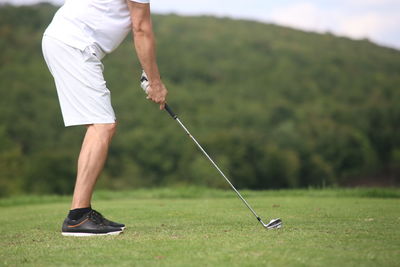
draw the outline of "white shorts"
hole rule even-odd
[[[116,119],[111,103],[111,99],[110,92],[106,86],[103,74],[103,65],[100,60],[104,57],[104,53],[94,45],[88,47],[83,51],[67,45],[60,41],[48,36],[44,36],[42,42],[43,54],[48,67],[54,78],[65,126],[107,123],[114,123]]]

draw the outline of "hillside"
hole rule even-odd
[[[356,41],[327,34],[308,33],[282,27],[254,22],[208,17],[181,17],[174,15],[153,15],[157,39],[159,63],[163,78],[170,91],[169,102],[198,139],[240,188],[265,189],[349,184],[362,178],[389,180],[390,184],[400,184],[400,52],[379,46],[367,41]],[[40,42],[42,34],[56,10],[52,5],[43,4],[29,7],[0,6],[0,152],[0,196],[24,192],[68,193],[72,191],[75,162],[84,130],[80,128],[64,129],[52,79],[42,58]],[[138,84],[140,69],[131,44],[131,38],[127,39],[119,48],[104,60],[105,74],[119,121],[119,129],[112,145],[106,171],[98,186],[117,189],[172,184],[194,184],[225,188],[225,183],[170,118],[146,100]]]

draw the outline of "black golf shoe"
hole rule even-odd
[[[116,227],[111,225],[112,222],[107,220],[99,213],[93,210],[92,210],[87,213],[81,218],[77,220],[72,220],[68,218],[65,219],[62,228],[62,235],[67,236],[84,236],[113,235],[118,235],[124,230],[120,227]],[[113,223],[113,225],[122,225],[120,224]]]
[[[96,213],[97,213],[98,216],[102,218],[104,224],[107,225],[114,227],[121,228],[123,230],[125,229],[125,225],[120,223],[111,221],[107,219],[99,212],[95,210],[91,210]]]

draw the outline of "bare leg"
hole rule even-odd
[[[97,124],[89,125],[84,139],[78,160],[78,164],[77,175],[73,198],[71,209],[90,207],[93,190],[97,180],[103,168],[108,153],[108,149],[116,128],[116,123],[112,124]]]

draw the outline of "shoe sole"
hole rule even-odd
[[[65,236],[83,237],[92,236],[97,236],[114,235],[118,235],[122,233],[123,232],[122,230],[120,231],[111,232],[105,233],[90,233],[72,232],[62,232],[62,235]]]

